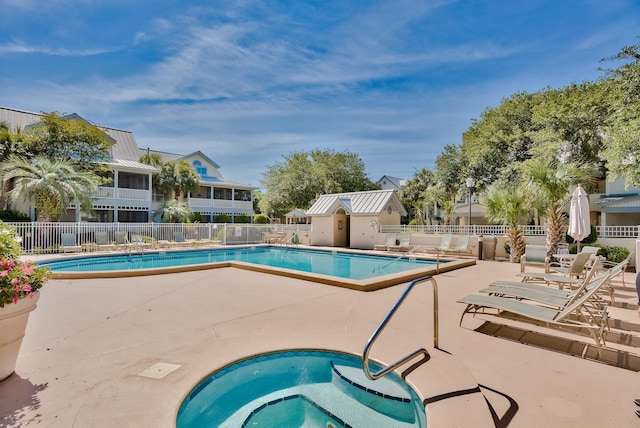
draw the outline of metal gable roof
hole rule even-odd
[[[307,212],[307,215],[330,215],[334,213],[337,208],[342,207],[349,215],[376,215],[384,211],[388,205],[392,205],[394,209],[403,215],[407,214],[394,190],[376,190],[374,191],[369,191],[322,195],[318,199]]]

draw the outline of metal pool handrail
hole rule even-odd
[[[376,380],[384,376],[419,355],[423,355],[429,357],[428,351],[423,348],[417,350],[384,368],[376,372],[372,372],[369,367],[369,354],[374,342],[383,331],[390,320],[409,294],[416,284],[429,280],[432,283],[434,295],[433,309],[434,319],[434,347],[438,349],[438,294],[436,281],[430,276],[426,276],[412,281],[384,319],[371,336],[365,346],[363,353],[362,361],[363,369],[369,379]]]

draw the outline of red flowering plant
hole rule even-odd
[[[17,303],[21,298],[30,297],[47,282],[50,276],[49,268],[36,266],[32,261],[21,261],[19,258],[21,252],[20,243],[20,238],[15,231],[9,228],[0,221],[0,308],[11,303]]]

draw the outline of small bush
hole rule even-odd
[[[0,210],[0,220],[4,221],[15,222],[27,222],[31,221],[30,217],[26,214],[19,211],[13,210]]]
[[[598,254],[603,256],[609,261],[615,263],[620,263],[629,256],[630,252],[628,248],[617,246],[600,246],[600,250]]]
[[[256,214],[254,217],[254,223],[257,224],[268,224],[271,222],[270,221],[269,217],[265,214]]]
[[[581,241],[580,240],[582,246],[583,243],[584,245],[589,244],[596,242],[598,237],[596,227],[592,225],[590,229],[591,231],[589,235]],[[571,237],[567,233],[565,237],[568,244],[572,244],[576,241]]]
[[[246,215],[236,215],[234,219],[234,223],[250,223],[250,217]]]
[[[214,221],[216,223],[231,223],[231,218],[229,215],[225,214],[220,214],[215,216]]]

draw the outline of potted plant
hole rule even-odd
[[[20,238],[15,232],[0,221],[0,381],[6,378],[14,372],[17,359],[30,312],[34,309],[39,298],[39,290],[50,277],[49,269],[37,266],[31,261],[19,261],[20,252]]]

